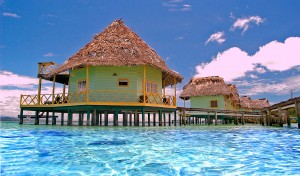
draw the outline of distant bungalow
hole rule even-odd
[[[268,100],[264,98],[263,99],[251,100],[251,98],[247,96],[240,97],[237,89],[234,84],[226,84],[223,78],[216,76],[212,76],[208,77],[199,77],[193,78],[189,81],[187,85],[185,85],[182,92],[179,97],[184,100],[190,100],[190,108],[201,108],[221,110],[230,110],[259,111],[264,108],[270,106]]]
[[[38,72],[39,84],[37,95],[21,95],[20,105],[21,109],[21,117],[23,117],[24,111],[36,111],[35,124],[39,124],[39,117],[45,116],[45,111],[48,119],[48,112],[53,112],[52,119],[52,123],[56,123],[54,114],[57,112],[61,113],[62,125],[64,120],[64,113],[68,113],[68,125],[72,125],[72,116],[74,113],[79,114],[79,125],[83,125],[83,118],[85,113],[87,118],[87,126],[90,122],[90,114],[92,114],[91,125],[99,125],[99,114],[101,123],[101,115],[105,115],[105,125],[107,125],[108,113],[114,114],[114,125],[118,125],[118,115],[123,114],[123,123],[127,123],[128,113],[135,114],[135,125],[138,125],[139,114],[142,114],[142,125],[145,126],[145,113],[148,113],[148,121],[150,117],[150,113],[159,113],[159,125],[162,125],[162,113],[176,113],[176,84],[182,82],[183,78],[180,74],[168,68],[162,58],[135,33],[131,30],[120,20],[116,20],[109,25],[104,31],[94,36],[93,40],[68,59],[66,62],[57,68],[53,68],[56,64],[52,62],[47,62],[39,63],[39,68]],[[42,80],[46,80],[53,81],[53,87],[52,94],[41,94],[42,84]],[[57,93],[55,91],[56,83],[64,84],[63,92]],[[173,95],[166,95],[165,87],[172,85],[174,91]],[[23,118],[20,118],[20,123],[23,123]],[[68,91],[66,91],[66,85],[68,85]]]
[[[224,79],[218,76],[212,76],[210,77],[203,77],[193,78],[189,81],[187,85],[184,86],[183,91],[180,95],[180,98],[186,100],[190,100],[190,107],[193,108],[219,109],[226,110],[234,110],[239,109],[240,103],[239,96],[235,85],[231,84],[227,85],[224,81]]]

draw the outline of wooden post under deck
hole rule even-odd
[[[87,112],[87,117],[86,126],[90,126],[90,109],[88,107]]]
[[[129,121],[129,125],[132,126],[132,117],[133,113],[131,111],[130,114],[129,119],[130,117]]]
[[[65,125],[64,124],[64,113],[62,111],[61,116],[61,126]]]
[[[73,116],[72,118],[73,115],[70,109],[68,109],[68,117],[67,124],[68,126],[72,126],[72,120]]]
[[[20,111],[20,115],[19,124],[23,124],[23,109],[21,107]]]
[[[156,126],[156,113],[153,113],[153,126]]]
[[[166,126],[166,114],[164,112],[163,116],[164,126]]]
[[[150,126],[150,113],[148,113],[148,126]]]
[[[146,109],[142,108],[142,126],[145,126],[145,110]]]
[[[278,112],[279,124],[282,128],[283,127],[283,123],[282,112],[281,107],[278,107]]]
[[[287,119],[287,125],[290,129],[291,126],[291,123],[289,114],[288,110],[285,110],[285,114]]]
[[[169,113],[169,118],[168,121],[170,127],[171,125],[171,113]]]
[[[174,126],[176,126],[176,115],[177,117],[176,113],[176,109],[174,112]]]
[[[159,126],[162,126],[162,112],[163,111],[159,110]]]
[[[114,126],[118,126],[118,110],[115,110],[114,114],[113,123]]]
[[[123,126],[127,126],[128,122],[127,117],[128,119],[128,115],[127,111],[123,113]]]
[[[217,111],[215,111],[215,125],[219,124],[218,123]]]
[[[296,102],[295,105],[295,109],[298,123],[298,128],[300,128],[300,102]]]
[[[46,125],[50,124],[49,123],[49,112],[47,110],[46,115]]]
[[[99,125],[102,126],[102,113],[99,113]]]
[[[55,111],[52,111],[52,125],[56,125],[56,122]]]
[[[39,111],[35,111],[35,123],[33,124],[38,125],[39,125]]]
[[[105,111],[104,116],[104,125],[107,126],[108,126],[108,113],[109,112]]]

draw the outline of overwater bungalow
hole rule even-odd
[[[240,104],[239,96],[236,87],[232,84],[227,85],[224,81],[224,79],[218,76],[212,76],[208,77],[201,77],[193,78],[189,81],[187,85],[184,86],[183,91],[180,95],[180,98],[186,100],[190,100],[190,108],[204,108],[208,109],[229,110],[234,110],[239,108]]]
[[[176,84],[182,82],[183,78],[181,75],[167,67],[163,59],[135,33],[120,20],[116,20],[109,25],[103,32],[96,34],[92,40],[66,61],[62,65],[58,66],[52,62],[45,62],[39,63],[38,71],[39,85],[36,95],[21,95],[20,103],[21,113],[20,117],[23,117],[24,111],[35,111],[35,124],[39,124],[39,118],[46,116],[47,119],[49,112],[52,112],[52,124],[56,123],[56,118],[55,113],[61,113],[61,120],[63,126],[64,118],[64,113],[68,113],[68,125],[72,125],[72,120],[73,114],[79,114],[79,125],[83,125],[83,117],[86,116],[87,125],[101,125],[101,116],[104,115],[104,124],[108,126],[108,114],[113,114],[113,124],[118,126],[118,118],[119,114],[123,114],[123,125],[128,125],[128,116],[134,115],[134,124],[139,125],[139,115],[141,115],[143,127],[145,124],[145,114],[147,114],[149,123],[151,112],[155,122],[155,114],[158,113],[159,119],[159,125],[162,125],[162,116],[167,114],[174,113],[176,118]],[[53,87],[52,94],[41,94],[43,80],[53,81]],[[57,82],[63,85],[63,92],[57,93],[55,90]],[[167,95],[165,88],[172,85],[174,91],[171,95]],[[20,123],[23,123],[23,118],[20,118]]]

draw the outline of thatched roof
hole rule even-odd
[[[241,96],[243,97],[238,97],[240,98],[241,108],[244,108],[251,109],[252,106],[250,105],[252,105],[251,102],[252,101],[250,97],[248,96]]]
[[[220,95],[233,96],[238,100],[240,100],[234,96],[239,95],[238,94],[236,88],[232,86],[232,88],[225,83],[223,78],[222,78],[218,76],[212,76],[208,77],[198,77],[193,78],[189,81],[187,85],[184,86],[183,91],[180,96],[180,98],[188,100],[190,97],[195,96],[215,96]]]
[[[242,96],[241,98],[240,96],[241,107],[244,108],[259,110],[270,106],[269,101],[265,98],[260,99],[256,99],[252,100],[250,97],[246,96]]]
[[[226,86],[228,86],[231,92],[233,101],[237,104],[236,105],[240,106],[240,100],[237,88],[236,87],[234,84],[229,84]]]
[[[265,98],[261,99],[256,99],[251,101],[251,109],[255,109],[259,110],[270,106],[269,101]]]
[[[50,76],[60,73],[69,69],[88,66],[126,66],[147,65],[151,65],[158,68],[162,70],[163,74],[163,77],[166,81],[166,85],[173,85],[175,76],[177,82],[181,82],[183,78],[181,75],[176,72],[169,69],[166,64],[160,56],[148,45],[134,32],[126,26],[122,20],[116,20],[109,25],[104,31],[94,36],[93,40],[87,44],[82,48],[75,54],[69,58],[66,62],[57,69],[50,73]]]

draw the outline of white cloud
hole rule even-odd
[[[254,79],[257,78],[259,77],[253,74],[250,74],[249,77]]]
[[[38,80],[39,79],[26,76],[18,75],[8,71],[0,71],[0,88],[6,86],[13,86],[23,88],[28,88],[28,86],[32,87],[32,85],[34,85],[38,84]]]
[[[261,17],[257,16],[250,16],[252,17],[244,18],[238,18],[234,23],[231,28],[232,31],[236,29],[237,28],[243,29],[243,33],[248,30],[251,22],[255,23],[256,25],[260,25],[259,24],[264,22],[264,21]]]
[[[220,44],[226,41],[225,37],[224,39],[225,36],[224,32],[217,32],[215,33],[211,35],[210,35],[209,39],[204,43],[207,44],[210,42],[214,42],[215,41]]]
[[[183,40],[185,38],[182,36],[178,36],[180,37],[175,38],[175,40]]]
[[[51,57],[55,55],[51,52],[45,54],[42,56],[47,57]]]
[[[249,96],[253,95],[257,95],[265,93],[271,93],[279,95],[283,95],[290,94],[291,89],[292,90],[296,92],[299,91],[300,91],[300,75],[296,75],[298,76],[293,76],[286,79],[282,81],[277,83],[273,83],[269,80],[264,80],[249,82],[244,80],[242,84],[238,83],[238,85],[241,85],[246,86],[241,89],[239,89],[241,95],[249,95]]]
[[[1,109],[0,114],[2,116],[10,116],[15,117],[19,114],[20,100],[20,96],[21,94],[26,95],[33,95],[37,94],[37,92],[38,78],[35,78],[27,76],[20,75],[7,71],[0,71],[0,111]],[[52,92],[52,83],[44,80],[42,84],[43,84],[42,91],[40,91],[44,94],[51,94]],[[56,85],[56,91],[54,92],[61,93],[62,89],[60,85]]]
[[[7,17],[20,18],[22,17],[14,13],[4,12],[3,11],[2,15]]]
[[[189,11],[192,10],[192,5],[184,3],[184,1],[182,0],[170,0],[167,2],[165,2],[161,5],[169,8],[167,9],[170,11],[183,11],[181,12],[185,11]]]
[[[203,63],[197,66],[196,67],[197,74],[195,75],[200,77],[207,76],[211,76],[218,75],[222,77],[227,81],[232,81],[237,78],[245,76],[246,72],[253,71],[260,73],[264,73],[263,68],[257,67],[257,65],[260,65],[271,71],[284,71],[290,69],[294,67],[300,66],[300,58],[299,60],[300,52],[300,37],[291,37],[286,39],[284,43],[273,41],[260,48],[258,52],[251,56],[247,53],[236,47],[231,48],[225,51],[220,53],[209,63]]]
[[[262,74],[266,72],[266,70],[265,69],[261,67],[258,67],[254,69],[256,72]]]

